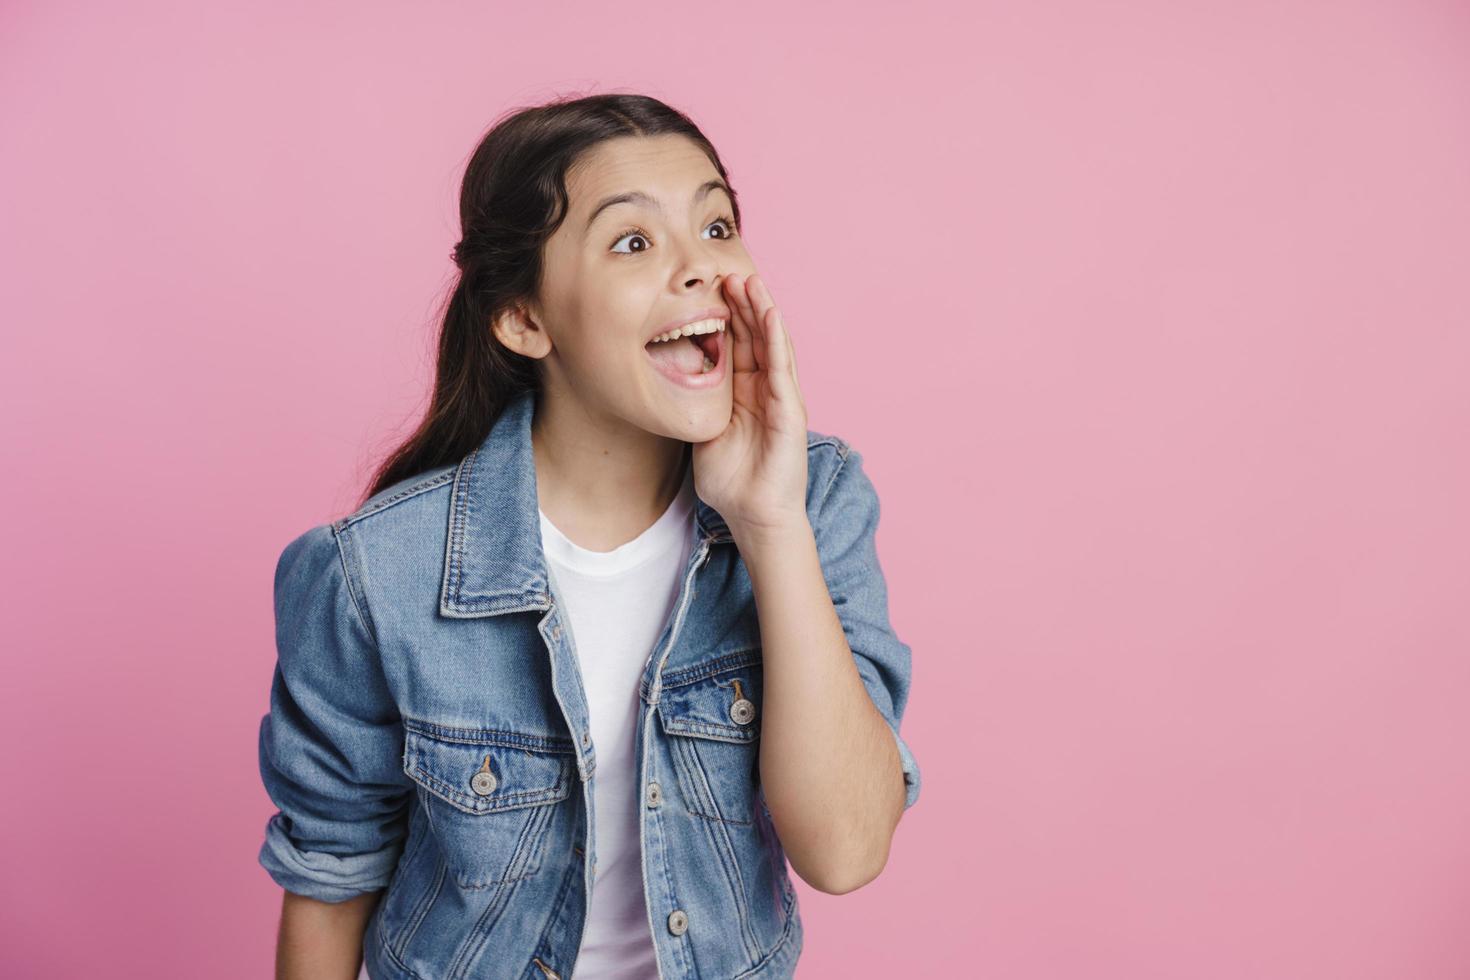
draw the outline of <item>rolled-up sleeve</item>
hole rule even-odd
[[[817,512],[815,531],[820,561],[833,602],[861,678],[873,702],[893,731],[906,787],[905,810],[918,800],[921,784],[920,769],[912,752],[899,731],[911,681],[911,648],[897,637],[890,623],[887,588],[877,554],[875,537],[881,508],[874,486],[862,467],[862,455],[838,439],[837,466]]]
[[[348,528],[322,524],[290,542],[279,558],[274,580],[277,662],[270,693],[270,709],[259,728],[259,762],[263,783],[278,811],[268,820],[258,860],[276,882],[290,892],[329,902],[340,902],[387,886],[401,851],[411,784],[402,771],[403,733],[397,708],[383,673],[370,620],[347,576]]]

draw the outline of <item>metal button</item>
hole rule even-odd
[[[581,741],[583,746],[586,746],[590,744],[590,732],[584,731],[582,735]]]
[[[662,800],[661,788],[657,782],[650,782],[647,787],[646,800],[649,807],[656,807],[660,805]]]
[[[477,795],[486,796],[494,792],[498,785],[497,777],[490,771],[490,756],[486,755],[483,766],[472,777],[470,781],[471,788]]]
[[[554,624],[551,630],[551,634],[554,639],[559,639],[561,635],[561,628],[559,624]]]
[[[744,697],[741,682],[737,679],[734,683],[736,699],[732,704],[729,710],[730,717],[739,725],[747,725],[755,718],[755,706],[753,702]]]
[[[735,701],[730,707],[730,716],[737,724],[744,725],[748,724],[755,718],[755,706],[750,700],[742,698]]]
[[[668,916],[668,926],[669,930],[672,934],[677,936],[685,933],[688,926],[688,915],[682,910],[675,910]]]

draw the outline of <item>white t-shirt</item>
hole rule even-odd
[[[585,980],[644,980],[657,976],[656,955],[649,929],[642,880],[639,817],[642,802],[634,747],[638,708],[638,687],[645,664],[675,602],[692,545],[694,504],[692,470],[686,468],[684,484],[665,513],[640,535],[609,552],[590,551],[573,543],[540,513],[542,541],[555,592],[564,607],[589,703],[590,727],[597,760],[595,797],[596,857],[595,881],[574,975]]]

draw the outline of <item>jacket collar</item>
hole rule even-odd
[[[468,618],[551,607],[551,598],[541,536],[531,428],[538,396],[536,390],[525,390],[507,403],[482,444],[459,463],[453,480],[440,607],[442,616]],[[734,541],[724,519],[696,494],[695,513],[698,534],[712,544]]]

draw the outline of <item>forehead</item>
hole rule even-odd
[[[676,135],[662,135],[653,137],[620,137],[595,145],[567,172],[567,188],[572,212],[583,217],[605,196],[632,191],[642,191],[668,201],[669,205],[683,202],[689,188],[719,175],[704,152],[692,140]]]

